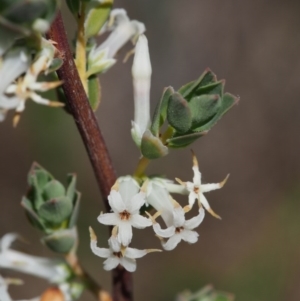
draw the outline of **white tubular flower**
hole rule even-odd
[[[172,226],[173,222],[173,217],[172,213],[173,209],[172,199],[170,195],[165,186],[165,184],[166,180],[158,178],[154,178],[150,180],[149,181],[147,187],[147,192],[146,203],[149,204],[157,210],[160,214],[168,227]]]
[[[132,136],[136,144],[140,147],[142,136],[143,134],[148,127],[150,122],[150,97],[151,77],[152,71],[149,52],[147,39],[145,35],[140,35],[135,48],[135,54],[132,69],[133,82],[134,94],[134,109],[135,107],[134,119],[131,130]]]
[[[70,275],[70,271],[67,265],[61,261],[57,260],[40,257],[33,256],[25,254],[21,252],[10,249],[12,242],[17,239],[18,235],[16,234],[5,234],[0,241],[0,268],[4,268],[9,269],[28,274],[48,280],[48,281],[57,283],[65,281]]]
[[[174,204],[173,208],[172,213],[173,218],[172,225],[165,229],[161,229],[161,227],[155,220],[156,216],[152,217],[153,224],[153,228],[158,237],[161,239],[162,245],[164,249],[169,251],[174,249],[178,245],[181,240],[183,240],[191,244],[197,242],[199,234],[195,231],[191,231],[200,225],[204,218],[205,212],[203,208],[199,208],[199,214],[189,220],[185,220],[185,214],[189,209],[189,207],[182,208],[178,203],[173,200]],[[162,238],[168,238],[167,242]]]
[[[105,28],[102,32],[112,30],[112,31],[106,40],[102,44],[97,47],[93,47],[88,56],[88,76],[97,73],[104,72],[112,66],[116,61],[114,58],[119,49],[123,47],[130,39],[135,41],[139,35],[145,32],[145,28],[144,24],[135,20],[130,20],[127,15],[126,11],[123,9],[115,9],[111,12],[109,21],[106,23]]]
[[[109,204],[113,211],[113,213],[100,214],[98,221],[103,224],[117,226],[118,228],[118,239],[121,244],[125,246],[128,246],[132,239],[132,227],[140,229],[153,225],[149,219],[142,216],[139,213],[140,208],[144,205],[146,195],[142,188],[139,193],[139,188],[135,180],[130,177],[126,177],[126,178],[116,182],[116,184],[112,188],[110,195],[108,197]]]
[[[205,196],[204,197],[204,193],[218,189],[222,188],[225,184],[229,176],[229,174],[222,182],[218,183],[208,184],[202,184],[201,181],[201,174],[199,170],[198,162],[196,157],[193,152],[193,168],[192,168],[194,173],[193,182],[184,182],[177,178],[176,179],[180,184],[186,188],[189,193],[189,205],[191,209],[193,205],[194,204],[196,199],[198,199],[199,206],[203,205],[204,207],[210,214],[219,219],[221,219],[221,217],[214,212],[211,208]]]
[[[109,248],[101,248],[97,247],[97,238],[92,228],[90,226],[90,236],[91,240],[90,245],[93,253],[98,256],[104,258],[108,258],[104,262],[104,269],[108,271],[116,268],[119,264],[123,266],[127,271],[132,272],[136,271],[136,258],[140,258],[151,252],[159,251],[161,250],[151,249],[139,250],[134,248],[124,247],[119,241],[117,237],[116,230],[118,228],[114,228],[111,238],[108,240]]]
[[[51,101],[40,96],[37,92],[44,92],[57,87],[61,85],[62,81],[50,82],[37,82],[37,79],[40,74],[44,72],[46,73],[54,57],[55,47],[49,42],[43,39],[42,47],[41,51],[37,54],[35,60],[28,69],[24,77],[19,78],[15,83],[11,83],[5,90],[6,97],[18,100],[18,104],[16,107],[16,114],[14,121],[14,125],[17,125],[20,116],[19,115],[25,108],[25,103],[27,99],[30,99],[37,103],[54,107],[61,107],[65,105],[60,102],[55,101]]]

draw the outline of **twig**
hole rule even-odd
[[[106,146],[95,116],[91,108],[76,68],[71,50],[68,43],[62,18],[61,13],[59,12],[48,33],[48,38],[56,42],[56,46],[59,52],[63,55],[64,61],[62,66],[57,72],[59,79],[63,81],[62,87],[66,97],[66,104],[74,119],[83,141],[93,168],[97,181],[99,187],[102,194],[106,209],[108,212],[110,209],[107,198],[110,192],[110,189],[116,180],[116,175]],[[132,275],[121,267],[115,268],[112,273],[113,277],[113,301],[133,301],[133,295],[132,291],[133,287]]]

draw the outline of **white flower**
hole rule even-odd
[[[145,31],[145,27],[144,24],[135,20],[130,20],[127,15],[126,11],[123,9],[115,9],[111,12],[109,21],[105,24],[104,29],[101,33],[105,31],[113,30],[112,31],[106,40],[102,44],[97,47],[93,47],[88,56],[88,76],[97,73],[104,72],[113,65],[116,61],[114,58],[117,52],[131,39],[134,41],[137,37]]]
[[[51,282],[62,282],[67,279],[70,275],[70,271],[66,264],[59,260],[50,259],[46,258],[28,255],[21,252],[10,249],[12,242],[17,239],[18,235],[16,234],[5,234],[0,241],[0,268],[4,268],[13,270],[43,278]]]
[[[25,103],[27,99],[30,99],[37,103],[54,107],[61,107],[65,105],[60,102],[55,101],[51,101],[42,97],[36,92],[44,92],[57,87],[62,83],[61,81],[51,82],[37,82],[38,77],[42,72],[47,73],[47,69],[48,69],[53,60],[55,51],[55,47],[51,43],[44,39],[42,41],[42,48],[40,52],[36,55],[35,60],[30,66],[23,77],[19,77],[16,82],[11,83],[5,90],[5,95],[1,96],[7,101],[15,101],[17,105],[14,106],[17,114],[14,119],[14,126],[18,123],[20,115],[19,115],[25,108]],[[2,100],[0,103],[4,101]]]
[[[136,271],[136,258],[140,258],[151,252],[160,251],[160,250],[149,249],[141,250],[136,249],[122,246],[122,245],[117,238],[116,233],[116,228],[113,229],[112,237],[108,240],[109,248],[101,248],[97,247],[97,238],[92,228],[89,227],[91,240],[90,245],[93,253],[98,256],[104,258],[108,258],[104,262],[104,270],[111,270],[117,267],[120,263],[127,271],[132,272]]]
[[[145,35],[140,35],[135,48],[135,54],[132,69],[133,82],[134,94],[134,109],[135,107],[134,119],[131,130],[132,136],[136,144],[140,147],[142,136],[143,134],[148,127],[150,122],[150,95],[151,77],[152,71],[149,52],[147,39]]]
[[[113,213],[100,214],[98,218],[99,222],[106,225],[114,225],[118,226],[118,239],[120,243],[125,246],[129,245],[132,239],[132,227],[142,229],[146,227],[151,226],[151,221],[149,219],[142,216],[139,213],[140,208],[144,205],[145,201],[145,193],[142,188],[139,192],[139,187],[134,179],[130,177],[125,177],[127,178],[122,178],[113,186],[110,194],[108,197],[109,204],[113,211]]]
[[[185,220],[185,214],[190,208],[188,207],[182,208],[178,203],[174,201],[174,206],[172,212],[173,220],[172,225],[165,229],[161,229],[161,227],[155,220],[159,213],[152,217],[153,224],[153,228],[155,232],[162,241],[162,245],[165,250],[173,250],[178,244],[182,240],[192,244],[198,242],[198,233],[192,230],[200,225],[204,218],[205,212],[203,208],[199,208],[199,214],[189,220]],[[166,242],[161,238],[169,238]]]
[[[204,197],[204,193],[214,190],[222,188],[225,184],[229,176],[229,174],[222,182],[218,183],[208,184],[202,184],[201,181],[201,174],[199,170],[198,162],[196,157],[193,153],[193,168],[192,168],[194,173],[193,182],[184,182],[177,178],[176,179],[181,185],[185,187],[189,194],[189,205],[191,209],[193,205],[194,204],[196,199],[198,199],[199,206],[203,205],[206,210],[212,215],[217,218],[221,219],[220,216],[215,213],[211,208],[205,196]]]

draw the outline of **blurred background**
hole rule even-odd
[[[232,109],[211,131],[192,146],[198,158],[204,182],[219,182],[230,172],[230,178],[224,188],[206,196],[215,211],[222,216],[222,222],[208,215],[198,230],[200,235],[198,244],[188,245],[182,242],[173,252],[154,253],[138,261],[138,268],[134,276],[135,300],[173,300],[178,292],[187,289],[194,291],[209,283],[222,290],[234,293],[239,301],[300,301],[299,281],[300,277],[300,161],[299,156],[300,100],[300,36],[299,1],[271,1],[167,0],[152,1],[146,0],[115,0],[115,8],[126,8],[130,18],[142,21],[146,24],[153,70],[151,94],[152,111],[161,94],[164,87],[170,85],[177,89],[183,84],[195,79],[209,66],[220,79],[226,78],[226,90],[241,97],[240,104]],[[79,253],[85,266],[104,287],[110,288],[110,274],[102,270],[102,259],[93,255],[89,248],[88,226],[92,225],[98,236],[99,246],[106,247],[108,236],[107,229],[95,220],[104,207],[84,148],[72,118],[59,109],[51,109],[29,103],[17,129],[12,129],[11,114],[0,127],[1,145],[0,168],[0,198],[2,206],[0,213],[0,234],[17,231],[31,244],[15,244],[23,251],[42,256],[54,256],[39,243],[40,233],[28,224],[19,202],[27,187],[27,173],[33,161],[37,161],[63,182],[68,172],[76,172],[78,176],[78,187],[82,194],[82,203],[79,221],[80,241]],[[140,156],[130,136],[130,121],[133,117],[133,98],[131,72],[132,57],[126,64],[122,63],[123,56],[133,47],[129,44],[118,56],[118,63],[101,77],[103,98],[97,116],[114,163],[118,176],[132,173]],[[192,177],[190,149],[172,151],[170,155],[151,164],[148,173],[163,173],[170,179],[177,177],[187,181]],[[40,294],[47,284],[32,277],[24,277],[27,285],[11,289],[13,297],[25,299]],[[152,233],[151,228],[143,231],[135,230],[133,245],[142,248],[159,248],[159,242]],[[67,30],[71,38],[75,25],[70,15],[66,14]],[[94,300],[89,294],[85,294],[81,300]],[[24,276],[19,274],[5,272],[5,275]]]

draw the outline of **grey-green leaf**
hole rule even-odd
[[[200,95],[202,96],[197,96],[192,98],[189,103],[189,106],[191,110],[192,114],[192,129],[200,126],[204,124],[210,120],[215,115],[216,115],[221,105],[221,99],[219,95]]]
[[[170,96],[167,111],[167,118],[169,123],[176,131],[180,133],[184,133],[188,131],[191,127],[192,123],[192,113],[189,107],[188,102],[177,92]]]
[[[153,135],[158,136],[160,127],[162,126],[166,118],[167,114],[167,109],[170,96],[174,93],[174,89],[172,87],[168,87],[164,89],[163,94],[160,100],[155,109],[151,126],[151,131]]]
[[[62,223],[67,220],[70,216],[72,212],[73,206],[72,202],[69,198],[65,197],[58,197],[60,198],[53,199],[48,201],[41,205],[38,211],[38,214],[40,218],[41,218],[48,223],[54,226],[60,225]]]
[[[77,239],[77,233],[76,228],[71,228],[73,229],[69,229],[57,231],[52,234],[47,236],[42,239],[42,241],[48,248],[54,252],[62,254],[66,254],[70,252],[76,245]]]
[[[96,75],[88,78],[88,84],[89,98],[89,102],[93,111],[96,111],[100,103],[101,92],[101,88],[99,79]]]
[[[167,146],[171,148],[182,148],[187,146],[194,142],[196,140],[204,135],[206,135],[208,131],[204,131],[202,132],[192,133],[168,139],[167,142]]]
[[[60,182],[56,180],[52,180],[45,185],[43,191],[43,198],[46,200],[48,200],[63,196],[65,195],[66,191],[64,187]]]
[[[141,151],[143,155],[143,156],[149,159],[156,159],[164,156],[168,154],[168,149],[161,141],[158,137],[153,136],[149,129],[144,132],[142,139],[141,147]]]

